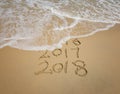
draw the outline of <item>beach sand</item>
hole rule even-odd
[[[116,25],[116,26],[110,29],[110,30],[99,32],[91,36],[83,38],[69,40],[61,49],[57,49],[53,51],[25,51],[9,47],[5,47],[1,49],[0,50],[0,94],[120,94],[120,41],[119,43],[120,37],[120,25]]]

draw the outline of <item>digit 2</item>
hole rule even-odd
[[[42,58],[49,58],[51,56],[47,55],[48,51],[47,50],[43,53],[42,57],[41,55],[39,59]]]
[[[52,71],[51,70],[48,70],[49,64],[47,61],[42,62],[39,64],[39,66],[42,66],[42,69],[40,71],[34,73],[35,75],[38,75],[42,73],[49,73],[49,74],[52,74]],[[43,65],[43,66],[42,65]]]

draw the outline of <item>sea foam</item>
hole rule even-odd
[[[31,50],[35,51],[42,50],[53,50],[53,49],[62,47],[62,44],[66,42],[68,40],[72,38],[76,38],[85,37],[92,35],[97,32],[105,30],[107,30],[115,25],[120,23],[120,0],[0,0],[0,48],[2,48],[6,46],[10,46],[16,48],[24,50]]]

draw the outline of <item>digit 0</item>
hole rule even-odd
[[[60,49],[54,49],[56,50],[52,51],[52,54],[57,57],[58,55],[59,57],[62,53],[62,50]]]
[[[52,66],[54,67],[52,67],[54,72],[59,73],[63,70],[63,64],[59,63],[56,64]]]

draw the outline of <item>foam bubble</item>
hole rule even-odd
[[[119,24],[120,22],[120,1],[118,0],[67,0],[0,0],[0,48],[2,48],[6,46],[10,46],[16,48],[24,50],[36,50],[34,51],[43,50],[52,50],[56,48],[60,48],[64,42],[72,38],[86,37],[100,31],[107,30],[112,27],[117,23]]]

